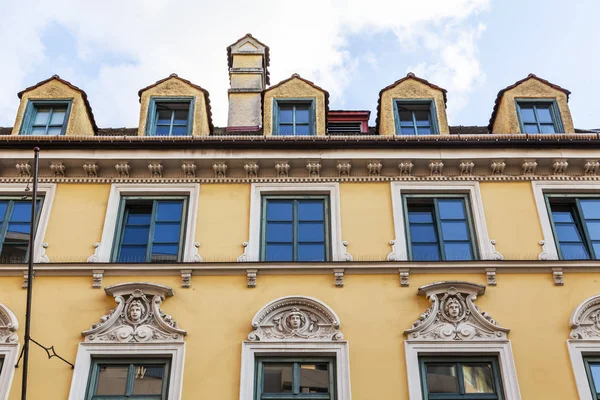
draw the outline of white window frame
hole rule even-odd
[[[532,181],[532,187],[535,201],[542,230],[546,256],[548,260],[559,260],[558,248],[555,239],[551,224],[549,211],[545,199],[545,194],[549,193],[566,194],[585,194],[596,193],[600,196],[600,183],[591,183],[587,182],[575,183],[560,181]]]
[[[336,400],[351,400],[350,371],[348,343],[346,341],[328,342],[256,342],[244,341],[242,345],[241,374],[240,381],[240,400],[254,400],[255,389],[256,363],[256,357],[272,356],[291,357],[295,356],[304,357],[335,357],[336,363],[336,390],[337,396]]]
[[[567,340],[567,344],[574,375],[577,388],[580,400],[595,400],[591,393],[590,384],[586,370],[584,361],[584,357],[590,355],[600,355],[600,341],[596,340]]]
[[[195,242],[196,222],[197,218],[200,187],[198,184],[112,184],[109,197],[108,202],[101,241],[96,251],[96,256],[93,262],[112,262],[111,258],[115,241],[116,228],[121,221],[117,221],[122,197],[131,195],[138,196],[183,195],[189,197],[186,219],[186,228],[184,236],[184,244],[182,258],[184,262],[192,262],[196,253]]]
[[[3,359],[3,365],[2,370],[0,373],[0,399],[5,400],[8,398],[15,371],[15,367],[19,353],[19,343],[4,343],[0,345],[0,355]]]
[[[185,343],[158,343],[136,344],[112,344],[80,343],[78,348],[72,380],[70,392],[68,400],[82,400],[86,398],[86,392],[92,365],[92,358],[108,358],[112,357],[127,358],[137,358],[141,356],[166,357],[171,357],[171,363],[169,379],[168,399],[180,399],[182,394],[184,366],[185,352]]]
[[[483,260],[490,259],[495,259],[495,250],[490,241],[487,229],[483,204],[480,189],[479,182],[391,182],[393,214],[395,234],[395,258],[402,261],[409,260],[408,255],[408,245],[406,235],[403,203],[402,198],[404,194],[419,193],[434,196],[437,194],[468,194],[471,208],[471,213],[473,220],[473,227],[478,247],[479,259]]]
[[[34,253],[34,262],[37,263],[49,261],[44,259],[45,249],[43,245],[53,203],[56,191],[56,184],[52,183],[38,183],[38,200],[40,195],[44,195],[44,200],[40,212],[35,237],[33,249]],[[26,193],[29,197],[32,192],[25,192],[26,184],[17,183],[0,184],[0,196],[12,196]]]
[[[248,261],[260,261],[260,251],[262,211],[262,195],[309,195],[313,194],[329,196],[330,214],[330,222],[331,230],[330,234],[331,246],[331,261],[344,261],[343,256],[345,252],[345,248],[342,243],[341,232],[340,201],[339,183],[258,183],[252,184],[251,190],[250,209],[250,224],[248,244],[246,248],[246,252]]]
[[[421,373],[419,358],[421,356],[438,356],[455,355],[458,357],[466,355],[473,356],[492,356],[497,357],[501,374],[504,396],[505,400],[520,400],[521,398],[511,345],[509,341],[488,341],[479,340],[467,342],[447,342],[443,341],[435,342],[413,341],[405,341],[405,348],[409,393],[409,400],[423,400]]]

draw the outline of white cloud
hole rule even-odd
[[[306,0],[301,3],[276,0],[242,1],[107,0],[93,3],[75,0],[47,0],[28,3],[22,2],[4,2],[0,22],[0,53],[4,55],[0,68],[0,126],[13,124],[17,104],[15,93],[34,82],[24,81],[29,74],[44,71],[49,76],[55,72],[62,72],[62,77],[87,91],[99,126],[137,126],[139,116],[138,89],[175,72],[209,90],[216,126],[226,124],[228,80],[225,47],[249,31],[271,48],[271,78],[274,83],[297,72],[328,90],[334,100],[342,99],[344,90],[354,79],[360,55],[349,54],[346,35],[393,31],[404,46],[425,49],[430,63],[414,66],[425,77],[437,83],[449,82],[447,89],[467,91],[483,76],[477,61],[476,42],[481,29],[465,20],[485,9],[489,0],[431,0],[427,1],[397,0],[393,2],[385,0]],[[92,77],[87,71],[76,71],[63,61],[60,67],[47,64],[50,56],[43,45],[43,30],[51,24],[59,24],[69,30],[77,40],[76,51],[80,61],[95,62],[99,67]],[[104,54],[118,54],[130,61],[106,63]],[[375,64],[376,55],[367,55],[366,62]]]

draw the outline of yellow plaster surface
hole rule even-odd
[[[231,88],[249,88],[262,89],[262,78],[260,74],[231,74]]]
[[[575,133],[574,126],[567,100],[566,94],[534,78],[531,78],[512,89],[508,90],[503,94],[493,127],[492,132],[500,134],[517,134],[522,133],[519,123],[515,100],[516,98],[533,99],[556,99],[563,125],[566,133]]]
[[[496,249],[507,259],[522,259],[537,260],[539,254],[542,250],[538,243],[543,237],[537,210],[530,182],[481,182],[480,187],[489,238],[496,240]]]
[[[233,54],[233,68],[263,68],[263,55],[237,54]]]
[[[229,93],[229,104],[228,125],[229,127],[242,126],[259,126],[262,124],[261,115],[261,93]]]
[[[144,136],[146,132],[147,119],[150,99],[152,97],[190,96],[195,97],[195,106],[193,120],[192,135],[195,136],[209,135],[210,133],[208,117],[205,98],[203,92],[195,88],[175,77],[173,77],[143,92],[141,97],[140,112],[140,119],[138,133],[139,136]]]
[[[39,87],[23,93],[17,113],[16,119],[13,128],[12,135],[19,135],[26,108],[29,100],[73,99],[65,135],[94,135],[93,128],[81,93],[65,84],[55,79],[54,79]]]
[[[395,135],[394,104],[394,100],[399,99],[433,99],[435,104],[438,124],[440,134],[445,135],[449,133],[445,104],[443,98],[443,92],[433,88],[414,79],[410,78],[383,92],[381,96],[381,109],[379,118],[379,135]]]
[[[325,93],[297,78],[293,78],[279,86],[267,90],[264,94],[264,113],[263,117],[264,135],[268,136],[273,134],[273,99],[297,98],[316,99],[315,109],[316,117],[316,135],[326,135],[326,126]]]

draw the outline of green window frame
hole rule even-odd
[[[257,357],[255,364],[255,400],[287,400],[300,399],[323,400],[337,400],[336,387],[336,363],[335,358],[323,357]],[[313,371],[319,370],[313,366],[318,366],[322,368],[327,367],[327,392],[316,392],[310,393],[303,389],[302,383],[303,379],[302,372]],[[269,392],[265,385],[265,367],[278,368],[284,366],[289,373],[288,378],[291,378],[291,382],[283,382],[284,376],[280,378],[283,386],[285,383],[287,392]],[[316,382],[316,376],[313,376],[311,380]],[[281,376],[284,373],[282,369]],[[304,366],[309,368],[301,368]]]
[[[435,135],[439,134],[439,128],[435,103],[433,99],[394,99],[394,116],[396,135]],[[418,121],[416,114],[418,112],[428,112],[428,124],[426,125]],[[429,129],[429,133],[419,133],[419,130]],[[410,118],[400,118],[406,114],[410,114]]]
[[[537,132],[528,132],[532,134],[538,134],[543,133],[543,126],[552,126],[555,131],[551,133],[563,133],[564,129],[558,105],[555,99],[530,99],[516,98],[515,102],[521,133],[528,133],[525,125],[531,126],[533,128],[537,124]],[[552,120],[551,122],[545,121],[541,121],[538,111],[538,107],[549,108]],[[524,121],[522,108],[532,108],[535,121]]]
[[[460,261],[475,260],[479,259],[479,254],[470,203],[469,195],[465,194],[404,194],[402,198],[403,203],[405,234],[406,237],[409,260],[430,261]],[[462,201],[463,214],[464,218],[446,218],[440,214],[440,203],[447,200],[451,201],[456,200]],[[419,225],[433,225],[434,229],[435,240],[427,241],[422,241],[411,234],[411,226],[416,226]],[[430,259],[421,259],[416,253],[413,248],[414,245],[430,246],[431,247],[437,246],[437,256]],[[463,221],[467,231],[467,239],[453,239],[449,233],[444,234],[455,224],[460,223],[458,222]],[[469,244],[469,256],[460,258],[453,257],[449,257],[448,254],[452,254],[451,244],[462,245]],[[423,222],[410,220],[411,209],[417,212],[424,211],[431,213],[432,217],[431,221]],[[446,232],[444,224],[447,223]]]
[[[588,206],[589,201],[600,202],[600,194],[554,194],[545,194],[546,208],[549,217],[558,254],[560,259],[574,260],[581,259],[600,259],[600,215],[591,215],[591,209],[597,208]],[[569,240],[560,237],[567,232],[571,232],[573,239]],[[555,220],[554,212],[562,214],[561,220]],[[582,248],[578,253],[570,254],[572,248]],[[570,221],[565,220],[566,213],[569,213],[571,217]],[[574,255],[581,254],[580,258]],[[573,237],[578,235],[578,240]]]
[[[316,111],[315,109],[316,99],[312,98],[275,98],[273,101],[273,127],[272,129],[273,135],[306,135],[310,136],[316,134]],[[309,117],[307,122],[296,122],[296,112],[298,106],[307,107],[308,109]],[[292,121],[284,121],[280,119],[280,112],[282,108],[292,108]],[[286,133],[280,132],[280,127],[284,125],[292,127],[292,133]],[[297,132],[299,125],[308,127],[308,134]]]
[[[195,101],[195,96],[183,96],[179,97],[150,97],[146,128],[146,136],[188,136],[192,135],[194,117]],[[175,110],[171,110],[171,118],[170,122],[164,123],[159,123],[159,112],[162,105],[167,107],[171,104],[178,104],[188,104],[188,115],[185,124],[182,123],[175,119]],[[186,127],[185,135],[180,135],[174,134],[173,129],[175,127],[182,127]],[[168,128],[168,134],[158,134],[157,130],[159,126],[166,128]]]
[[[268,196],[262,196],[261,213],[261,234],[260,257],[261,261],[297,262],[300,261],[327,261],[331,260],[331,234],[330,201],[329,196],[316,195],[294,196]],[[283,223],[291,224],[292,236],[291,241],[278,240],[277,242],[272,242],[268,240],[267,233],[267,227],[269,223],[278,224],[278,220],[270,221],[268,213],[268,207],[269,201],[288,201],[292,203],[292,219]],[[318,201],[323,203],[323,216],[322,220],[311,219],[303,220],[299,219],[299,212],[300,204],[304,202],[316,202]],[[292,247],[292,257],[288,260],[270,260],[267,251],[267,247],[272,243],[281,243]],[[310,225],[312,222],[323,225],[323,240],[316,241],[301,240],[300,224]],[[319,245],[323,242],[324,250],[324,260],[301,260],[304,258],[300,250],[301,245],[309,246],[312,244]]]
[[[65,135],[69,119],[72,103],[72,99],[58,99],[54,100],[29,100],[25,111],[20,131],[20,135],[43,135],[47,136],[56,135]],[[37,121],[38,112],[43,109],[48,109],[48,117],[46,121]],[[64,109],[64,114],[62,122],[58,123],[52,120],[56,111]],[[43,130],[43,133],[38,131]]]
[[[112,258],[113,262],[181,262],[182,260],[185,238],[188,208],[188,196],[123,196],[120,203]],[[182,204],[181,216],[179,220],[171,219],[158,219],[158,209],[161,204],[179,202]],[[130,227],[134,228],[139,227],[148,227],[147,241],[144,243],[134,243],[128,244],[124,242],[126,227]],[[137,223],[128,223],[128,219],[129,211],[131,206],[136,207],[151,207],[150,217],[149,222]],[[156,234],[160,226],[171,225],[179,224],[179,234],[177,243],[172,240],[167,241],[158,239]],[[139,247],[144,246],[146,247],[144,260],[124,260],[123,247],[126,246]],[[177,254],[176,259],[172,259],[172,256],[162,258],[157,255],[153,255],[154,246],[168,246],[172,247],[177,246]]]
[[[600,400],[600,356],[596,355],[589,355],[584,357],[584,363],[589,385],[593,399],[597,399]]]
[[[444,356],[419,357],[421,385],[424,400],[505,400],[501,374],[497,357],[484,356],[480,357]],[[426,371],[429,366],[447,368],[454,368],[456,380],[456,390],[447,390],[444,392],[430,392],[430,378]],[[486,390],[492,388],[492,391],[480,392],[472,392],[478,383],[473,375],[469,376],[465,375],[465,368],[481,367],[484,366],[489,366],[491,374],[485,383]],[[440,379],[436,378],[436,382],[431,384],[439,383],[445,378],[453,376],[443,375]],[[467,380],[470,380],[471,385],[467,388]],[[479,378],[483,378],[480,374]],[[450,382],[446,381],[446,385]]]
[[[31,212],[31,199],[25,201],[22,197],[4,196],[0,198],[0,263],[25,263],[28,259],[31,248],[29,244],[29,235]],[[22,257],[5,259],[3,254],[9,246],[22,247],[23,245],[28,246]],[[35,221],[34,222],[34,229],[37,229],[44,198],[40,196],[37,201]],[[15,214],[15,210],[19,210],[19,214]]]
[[[127,399],[148,400],[167,400],[168,396],[168,391],[171,369],[171,362],[170,358],[93,358],[86,392],[86,400],[123,400]],[[124,377],[125,381],[123,394],[98,394],[99,384],[99,379],[103,368],[127,369]],[[135,384],[141,374],[143,380],[149,368],[158,368],[162,368],[163,373],[162,378],[162,384],[160,388],[160,394],[135,394]]]

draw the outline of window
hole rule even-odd
[[[275,100],[275,125],[275,129],[274,134],[283,136],[292,135],[311,135],[315,134],[314,123],[314,101],[310,100],[300,100],[296,101],[282,100]]]
[[[315,358],[295,359],[273,358],[257,358],[256,400],[271,399],[299,399],[306,398],[310,399],[329,400],[335,399],[335,375],[334,360],[330,358]]]
[[[173,262],[180,261],[184,241],[183,234],[184,219],[187,211],[187,198],[179,197],[142,198],[136,197],[124,197],[121,202],[118,230],[115,237],[118,238],[118,244],[115,249],[114,262]]]
[[[521,132],[534,134],[541,133],[549,133],[564,132],[557,105],[555,101],[541,101],[517,100],[517,107],[521,128]]]
[[[585,367],[593,399],[600,399],[600,357],[587,357],[584,359]]]
[[[169,380],[170,359],[139,359],[135,360],[123,359],[93,359],[92,368],[88,385],[87,400],[112,399],[126,399],[135,398],[147,400],[166,400]]]
[[[471,260],[476,259],[476,255],[472,224],[467,196],[430,197],[421,195],[404,195],[404,202],[406,225],[408,227],[407,238],[410,259],[420,261],[457,260]]]
[[[147,134],[151,136],[182,136],[191,135],[193,122],[193,112],[194,98],[161,98],[151,98],[150,103],[148,117]]]
[[[289,197],[280,196],[264,196],[262,213],[263,217],[261,259],[265,261],[325,261],[330,259],[329,254],[329,201],[329,197],[319,196]]]
[[[580,259],[600,259],[600,197],[594,197],[582,195],[547,195],[546,199],[553,231],[560,258],[565,260]]]
[[[71,107],[71,100],[57,101],[48,101],[39,100],[35,101],[30,101],[27,106],[21,129],[21,134],[30,135],[64,135],[65,133]]]
[[[423,396],[424,400],[445,399],[471,399],[475,400],[492,399],[503,399],[502,387],[497,358],[477,357],[453,358],[447,357],[425,357],[420,359]]]
[[[0,198],[0,263],[22,263],[26,262],[29,252],[29,240],[31,220],[31,200],[23,200],[20,198],[6,198]],[[41,207],[42,199],[37,201],[36,212],[36,226]]]
[[[408,101],[396,100],[395,105],[396,133],[402,135],[429,135],[438,133],[437,120],[434,102],[430,100]]]

